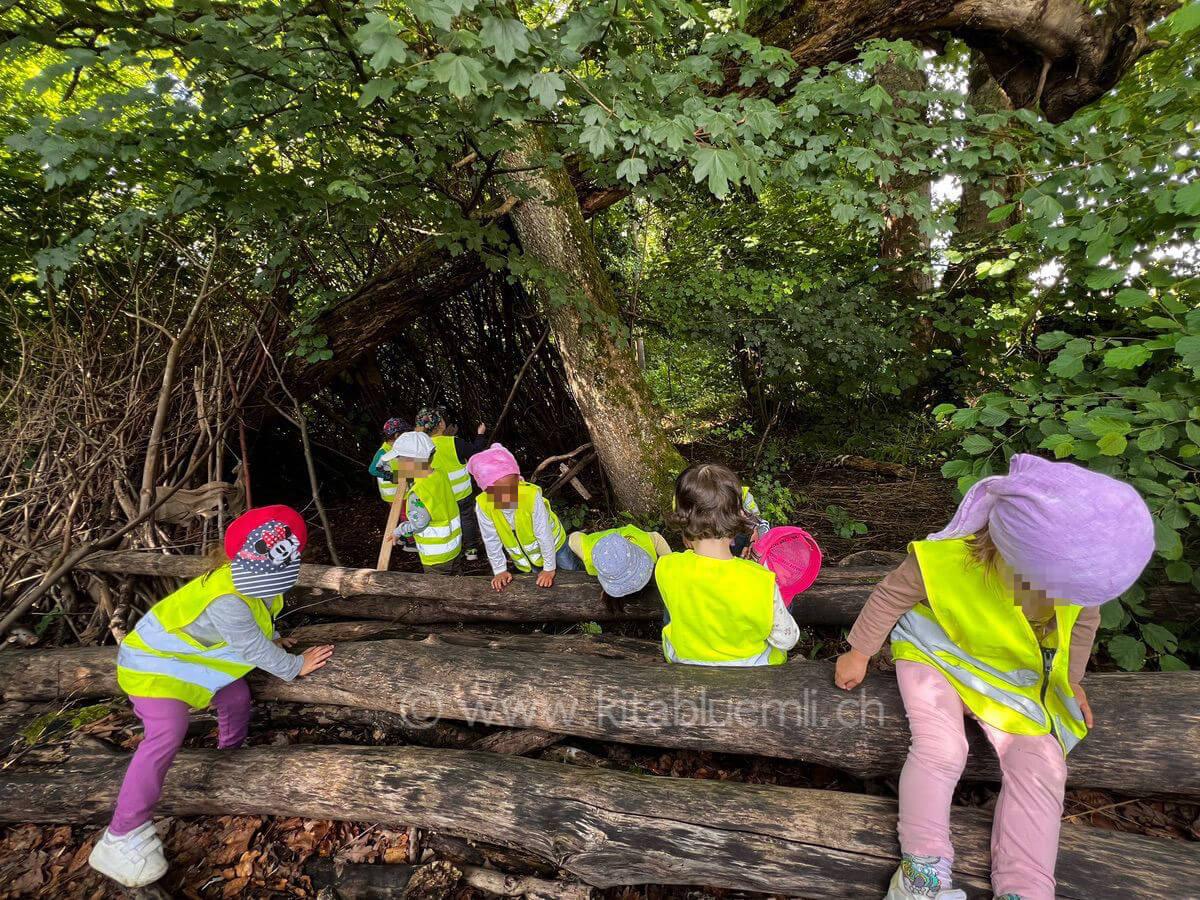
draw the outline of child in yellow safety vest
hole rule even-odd
[[[1132,486],[1073,464],[1022,454],[1013,456],[1008,475],[982,479],[969,490],[948,527],[910,545],[908,558],[875,588],[849,634],[850,650],[837,659],[836,686],[851,691],[864,680],[868,662],[890,634],[892,654],[913,740],[899,782],[899,836],[902,858],[885,900],[965,900],[967,893],[952,886],[953,851],[949,825],[951,799],[969,754],[963,714],[977,718],[999,759],[1003,782],[994,813],[991,872],[994,895],[1002,900],[1051,900],[1067,770],[1066,755],[1086,736],[1094,718],[1081,683],[1100,619],[1098,606],[1121,594],[1137,580],[1154,550],[1154,526],[1146,504]]]
[[[387,462],[394,461],[400,478],[408,480],[409,486],[404,502],[406,518],[391,537],[397,540],[411,535],[417,546],[423,569],[427,572],[439,571],[451,573],[462,550],[462,528],[460,515],[447,474],[432,467],[432,460],[435,450],[432,439],[426,433],[411,431],[397,437],[391,450],[382,458]]]
[[[376,478],[378,490],[382,500],[390,505],[395,497],[400,480],[397,470],[397,464],[394,459],[383,463],[383,458],[392,448],[394,440],[401,434],[410,430],[408,424],[402,419],[393,417],[387,420],[383,427],[383,440],[368,467],[368,471]],[[402,542],[402,548],[405,552],[416,553],[417,549],[411,537],[405,537]],[[406,518],[402,513],[402,519]]]
[[[673,522],[682,533],[687,550],[659,558],[654,575],[666,609],[662,638],[664,654],[668,661],[695,665],[744,667],[781,664],[800,637],[798,627],[783,602],[773,573],[757,563],[734,556],[730,547],[736,535],[751,532],[756,524],[744,513],[741,484],[733,472],[718,464],[698,464],[685,469],[676,482]]]
[[[512,580],[506,557],[510,558],[518,570],[529,573],[538,568],[537,585],[544,588],[552,588],[557,569],[576,570],[580,564],[567,546],[566,532],[539,487],[521,479],[519,467],[511,452],[497,442],[487,449],[472,456],[467,464],[468,471],[482,491],[476,498],[476,515],[485,548],[493,573],[492,588],[501,592]]]
[[[465,461],[471,456],[485,448],[486,424],[479,423],[474,437],[470,439],[459,436],[447,423],[444,410],[440,408],[429,408],[419,411],[416,422],[416,430],[426,432],[432,439],[435,449],[432,465],[434,469],[446,472],[459,508],[463,534],[462,540],[465,558],[470,561],[476,560],[480,537],[474,512],[474,492],[470,475],[467,470]]]
[[[613,598],[621,598],[640,591],[652,577],[657,559],[672,552],[669,543],[657,532],[648,532],[630,524],[621,527],[592,533],[574,532],[568,536],[568,548],[582,563],[587,574],[597,577],[605,594]]]
[[[231,522],[224,539],[224,554],[211,572],[194,579],[153,606],[121,644],[117,658],[117,682],[127,694],[146,731],[133,756],[120,789],[113,818],[88,859],[92,867],[128,888],[141,887],[160,879],[168,866],[151,818],[167,772],[186,735],[189,709],[216,708],[220,749],[239,747],[245,739],[251,710],[250,693],[243,676],[258,667],[288,682],[322,668],[333,652],[332,646],[311,647],[298,656],[285,651],[290,639],[279,638],[273,623],[282,608],[282,595],[297,581],[306,533],[304,519],[285,505],[252,509]]]

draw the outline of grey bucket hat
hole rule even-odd
[[[647,552],[619,534],[610,534],[597,541],[592,551],[592,562],[601,586],[607,595],[616,598],[627,596],[640,590],[649,582],[654,570],[654,561]]]

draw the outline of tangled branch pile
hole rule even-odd
[[[278,328],[273,308],[265,303],[256,313],[245,300],[251,293],[219,238],[183,243],[161,231],[121,256],[81,268],[79,276],[45,285],[40,306],[23,303],[16,292],[4,296],[9,329],[20,353],[19,363],[0,375],[0,588],[6,629],[28,608],[37,614],[39,632],[54,627],[86,644],[98,643],[109,628],[119,639],[130,603],[152,603],[154,585],[76,574],[51,580],[56,570],[84,549],[102,542],[140,548],[169,547],[202,550],[217,536],[226,517],[244,506],[248,478],[239,458],[229,449],[244,432],[242,399],[257,392],[272,373],[267,354]],[[83,611],[81,592],[95,602],[94,612]]]

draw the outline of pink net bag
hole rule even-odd
[[[753,558],[775,574],[780,592],[786,606],[790,607],[794,598],[813,584],[820,570],[822,562],[822,553],[815,539],[804,529],[794,526],[783,526],[770,529],[755,542],[752,548]]]

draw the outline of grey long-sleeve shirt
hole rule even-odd
[[[286,681],[293,681],[299,674],[303,664],[303,656],[286,652],[263,633],[246,603],[237,596],[231,594],[218,597],[209,604],[199,617],[183,629],[193,639],[209,645],[225,641],[247,665],[252,665]]]

